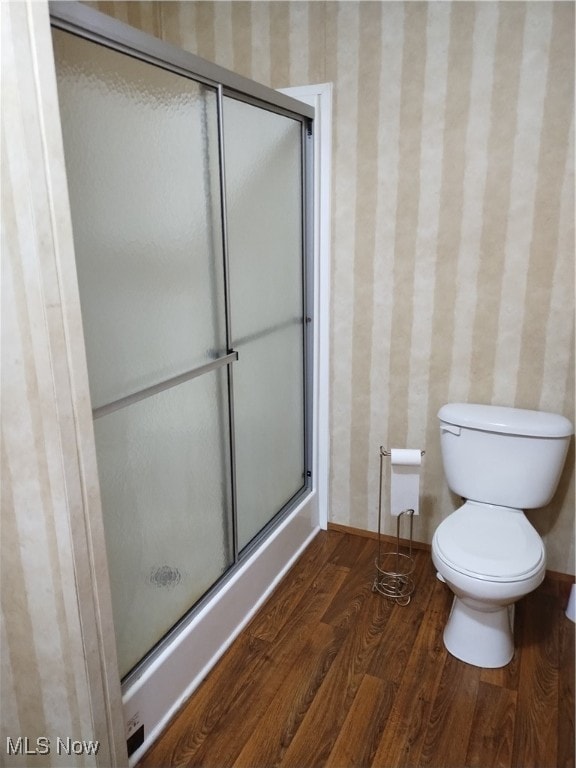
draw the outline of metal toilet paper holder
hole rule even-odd
[[[380,446],[380,469],[378,515],[378,553],[375,561],[376,573],[371,591],[380,593],[380,594],[402,606],[409,605],[415,586],[412,576],[415,564],[412,554],[414,509],[406,509],[397,516],[396,523],[396,550],[383,552],[382,523],[382,497],[383,459],[390,456],[391,452]],[[409,529],[408,554],[400,552],[400,524],[403,516],[409,517]],[[426,451],[421,451],[422,456]]]

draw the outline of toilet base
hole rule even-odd
[[[497,668],[505,666],[511,661],[514,654],[513,629],[514,605],[504,606],[497,606],[492,610],[486,611],[473,608],[466,604],[459,597],[454,597],[451,611],[443,636],[446,649],[455,657],[469,664],[483,668]]]

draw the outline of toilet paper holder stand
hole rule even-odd
[[[413,530],[413,522],[414,510],[406,509],[399,514],[396,519],[396,546],[394,551],[383,552],[382,515],[382,492],[384,459],[391,456],[391,452],[380,446],[380,455],[379,499],[378,508],[378,553],[375,561],[376,573],[372,588],[372,592],[377,592],[403,606],[410,604],[415,585],[412,576],[415,564],[412,554]],[[408,554],[401,552],[401,544],[400,531],[401,519],[406,516],[409,520]],[[421,451],[421,455],[425,455],[425,451]]]

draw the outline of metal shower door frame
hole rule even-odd
[[[215,588],[230,575],[230,571],[262,541],[271,527],[281,521],[286,513],[309,493],[312,484],[313,334],[313,164],[313,144],[312,129],[314,109],[306,104],[153,37],[79,3],[59,1],[49,3],[52,26],[213,88],[217,91],[221,229],[224,270],[225,317],[227,352],[209,363],[92,410],[94,419],[226,365],[228,377],[228,402],[229,412],[233,563],[231,567],[194,607],[200,609]],[[231,97],[299,121],[301,125],[302,169],[302,217],[304,392],[304,486],[243,551],[239,553],[236,514],[233,365],[238,357],[237,352],[231,348],[230,297],[226,203],[226,183],[223,126],[223,97]],[[153,651],[124,678],[123,687],[129,685],[134,675],[155,656]],[[190,611],[171,630],[161,644],[167,643],[190,617]]]

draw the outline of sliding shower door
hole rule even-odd
[[[308,487],[306,344],[307,326],[304,233],[304,120],[283,110],[274,110],[202,78],[56,28],[53,37],[106,540],[120,672],[124,677],[170,634],[229,570],[239,564],[275,519],[290,508]]]
[[[218,154],[217,94],[215,89],[56,29],[53,34],[85,339],[120,669],[123,676],[149,651],[233,562],[231,503],[230,434],[227,386],[227,356]]]
[[[232,342],[240,357],[234,368],[234,392],[237,478],[238,540],[240,548],[244,547],[305,484],[304,421],[304,297],[302,199],[302,127],[299,121],[232,98],[224,98],[224,113],[232,326]]]

